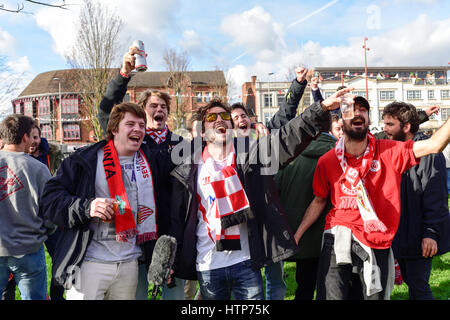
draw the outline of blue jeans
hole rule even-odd
[[[408,286],[410,300],[435,300],[429,284],[429,279],[432,267],[432,258],[406,259],[400,258],[396,260],[398,261],[403,279]]]
[[[3,291],[7,284],[10,273],[12,272],[18,285],[22,300],[46,300],[47,290],[47,274],[46,267],[44,245],[37,252],[26,255],[20,258],[16,258],[9,256],[0,257],[0,292]]]
[[[284,300],[286,291],[287,289],[286,284],[283,278],[283,261],[278,261],[280,262],[273,263],[265,267],[266,289],[266,300]]]
[[[235,300],[263,300],[264,298],[263,283],[260,269],[256,269],[252,268],[250,260],[249,260],[227,267],[212,270],[197,272],[202,298],[205,300],[229,300],[232,293]]]
[[[450,168],[447,168],[447,184],[448,192],[450,195]]]

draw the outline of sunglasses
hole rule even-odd
[[[217,120],[219,114],[223,121],[224,120],[231,120],[231,114],[227,112],[221,112],[217,113],[210,113],[206,114],[206,118],[205,118],[207,122],[212,122]]]

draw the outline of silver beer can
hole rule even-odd
[[[144,45],[143,41],[139,40],[135,40],[133,43],[133,46],[136,46],[138,49],[141,55],[137,54],[135,54],[135,69],[138,71],[142,72],[147,70],[147,63],[146,59],[147,55],[145,51]]]

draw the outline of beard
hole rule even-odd
[[[364,119],[360,117],[356,117],[351,120],[350,123],[344,121],[343,130],[344,134],[350,138],[351,140],[358,141],[362,141],[366,138],[369,128],[368,124],[365,124],[365,120]],[[366,125],[361,128],[353,129],[352,127],[352,123],[356,120],[360,120],[361,121]]]
[[[394,134],[393,133],[392,140],[399,141],[406,141],[406,134],[403,130],[399,130],[399,131]]]

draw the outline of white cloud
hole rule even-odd
[[[17,42],[11,34],[4,30],[0,27],[0,54],[9,55],[15,54],[14,53],[16,48]]]
[[[260,6],[256,6],[250,10],[228,16],[223,19],[221,25],[221,31],[232,38],[232,45],[241,47],[259,60],[268,61],[273,60],[277,55],[286,45],[283,39],[284,35],[282,25],[274,21],[271,15]]]
[[[180,47],[184,50],[190,55],[199,55],[203,54],[204,44],[199,34],[193,30],[185,30],[182,34],[182,38],[178,43]]]

